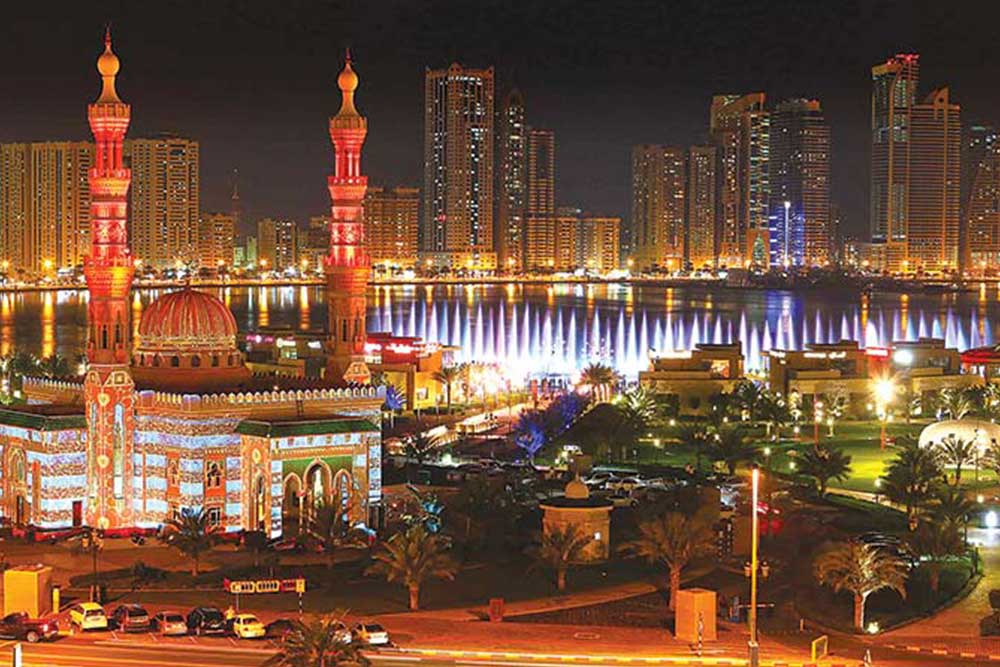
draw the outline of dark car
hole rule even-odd
[[[210,634],[224,634],[226,631],[226,621],[224,615],[218,608],[210,607],[198,607],[191,610],[187,617],[187,626],[189,631],[195,635]]]
[[[266,633],[265,636],[267,638],[282,639],[290,632],[295,629],[295,624],[292,620],[280,618],[267,624],[265,628]]]
[[[124,604],[115,608],[110,618],[112,626],[117,629],[126,632],[147,632],[150,628],[150,617],[147,611],[142,607],[136,604]]]
[[[54,620],[32,619],[25,612],[11,613],[0,620],[0,637],[26,641],[33,644],[43,639],[51,639],[58,635],[58,626]]]

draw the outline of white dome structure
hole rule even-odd
[[[987,420],[966,418],[961,420],[947,420],[931,424],[924,428],[919,437],[919,447],[925,447],[939,445],[943,439],[953,436],[959,439],[973,442],[980,447],[987,447],[994,441],[1000,442],[1000,425]]]

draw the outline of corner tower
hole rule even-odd
[[[342,95],[342,104],[338,114],[329,120],[329,133],[335,149],[335,173],[327,179],[332,203],[329,252],[324,261],[329,321],[327,376],[333,382],[344,380],[351,383],[366,384],[370,381],[370,373],[364,361],[364,348],[366,337],[366,308],[365,293],[370,270],[370,258],[364,245],[363,200],[367,186],[367,178],[361,174],[361,153],[367,131],[366,119],[358,113],[354,105],[354,93],[360,81],[351,66],[351,58],[348,50],[344,68],[337,79]]]
[[[132,511],[131,500],[134,439],[134,386],[129,370],[131,347],[129,318],[130,310],[129,297],[134,269],[128,246],[126,211],[131,173],[123,164],[123,140],[130,122],[130,106],[119,99],[115,87],[115,79],[121,64],[112,49],[110,30],[105,34],[105,49],[96,64],[103,81],[101,96],[88,109],[88,119],[96,144],[94,167],[87,173],[91,195],[90,251],[84,262],[84,271],[89,293],[87,358],[88,364],[84,388],[88,431],[87,452],[87,492],[86,523],[101,528],[130,524]]]

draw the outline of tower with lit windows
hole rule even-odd
[[[342,380],[353,383],[367,384],[371,377],[364,360],[364,346],[366,338],[366,312],[365,293],[371,262],[364,243],[363,222],[363,201],[367,187],[367,178],[361,174],[361,153],[367,131],[366,119],[354,107],[354,96],[359,80],[352,68],[349,50],[344,67],[337,80],[342,94],[342,104],[338,114],[329,120],[329,133],[335,149],[335,173],[327,179],[332,203],[329,252],[324,260],[329,318],[327,377],[334,382]]]
[[[130,106],[119,99],[115,87],[115,78],[121,65],[112,50],[110,31],[105,34],[105,50],[96,63],[103,82],[102,94],[88,109],[88,119],[96,144],[94,163],[88,174],[91,196],[90,251],[84,262],[84,271],[89,292],[87,357],[88,365],[84,383],[87,431],[87,495],[85,509],[86,523],[98,527],[126,525],[131,520],[133,464],[135,389],[129,368],[131,350],[129,316],[130,310],[129,296],[134,270],[128,246],[126,210],[131,174],[123,165],[123,140],[130,122]]]

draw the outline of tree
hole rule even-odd
[[[454,384],[459,378],[462,370],[455,366],[442,367],[442,368],[433,374],[433,379],[444,387],[446,392],[446,408],[448,413],[451,414],[452,400],[452,389]]]
[[[714,533],[709,522],[702,516],[698,514],[692,516],[676,511],[669,511],[656,518],[639,523],[639,537],[622,545],[620,549],[622,553],[641,557],[652,563],[662,563],[667,567],[670,584],[669,608],[673,611],[676,607],[677,594],[680,588],[682,570],[695,558],[709,552],[714,542]]]
[[[933,498],[927,507],[930,520],[939,523],[949,524],[964,531],[967,527],[970,517],[976,509],[976,504],[957,488],[949,485],[942,485],[935,490]]]
[[[767,435],[775,441],[780,440],[780,433],[782,428],[790,422],[792,418],[791,411],[786,401],[779,396],[768,394],[764,394],[759,407],[759,412],[760,418],[764,421]]]
[[[931,590],[936,593],[939,589],[940,573],[943,562],[953,556],[961,555],[964,550],[963,540],[957,525],[949,522],[927,521],[921,521],[915,532],[911,534],[908,543],[913,552],[922,557],[921,566],[927,568]]]
[[[420,587],[430,578],[453,580],[457,566],[448,553],[449,546],[441,536],[431,534],[422,526],[417,525],[394,535],[380,546],[373,556],[376,562],[367,568],[366,574],[384,576],[388,582],[399,582],[409,591],[409,610],[419,610]]]
[[[859,631],[863,631],[866,599],[873,593],[885,589],[894,590],[905,599],[906,565],[900,558],[887,551],[865,543],[851,541],[839,543],[819,555],[814,562],[814,576],[821,585],[831,586],[835,592],[848,591],[854,595],[854,626]]]
[[[732,390],[732,398],[744,421],[756,422],[759,417],[759,409],[765,393],[760,383],[749,380],[740,380]]]
[[[351,506],[342,507],[335,503],[329,504],[324,503],[318,506],[312,517],[309,528],[311,534],[322,546],[327,556],[327,566],[332,570],[336,561],[336,549],[343,546],[364,544],[363,536],[351,526],[350,520]]]
[[[543,411],[535,410],[524,410],[519,415],[517,420],[512,429],[512,436],[515,445],[524,451],[530,462],[534,462],[534,457],[537,453],[547,442],[547,420],[546,415]]]
[[[922,448],[914,441],[908,440],[903,442],[896,456],[890,464],[883,478],[881,488],[886,497],[892,502],[904,506],[908,518],[912,523],[915,510],[929,500],[942,475],[940,459],[936,451],[929,447]]]
[[[278,652],[262,664],[266,667],[334,667],[345,664],[360,665],[366,667],[371,663],[361,652],[361,647],[359,643],[348,641],[343,631],[346,614],[342,612],[316,618],[307,623],[297,620],[292,621],[292,628],[282,639],[278,647]]]
[[[591,535],[583,533],[576,525],[568,525],[563,528],[554,528],[543,532],[540,543],[532,554],[534,561],[532,568],[539,568],[550,569],[556,573],[557,583],[557,590],[561,592],[565,590],[567,574],[570,567],[581,560],[584,550],[591,541]]]
[[[945,388],[939,392],[937,400],[938,405],[941,412],[948,415],[951,420],[960,420],[971,412],[972,406],[965,392],[961,389],[949,388]]]
[[[178,516],[169,519],[165,522],[161,537],[162,541],[192,559],[191,574],[196,577],[199,575],[199,563],[201,555],[211,549],[214,545],[216,540],[213,529],[209,522],[209,516],[201,508],[189,509],[183,509]]]
[[[737,468],[740,464],[754,461],[760,453],[759,448],[747,438],[743,429],[738,426],[729,426],[721,429],[716,433],[711,452],[714,459],[724,463],[730,476],[734,476]]]
[[[390,428],[394,427],[396,413],[404,409],[406,404],[406,399],[402,392],[394,385],[387,385],[383,407],[390,415]]]
[[[976,446],[974,441],[961,438],[953,434],[950,434],[943,438],[938,446],[943,463],[954,466],[954,483],[957,488],[960,483],[962,468],[965,465],[972,462],[976,455]]]
[[[604,401],[608,399],[612,388],[617,378],[616,374],[611,367],[603,364],[593,363],[585,367],[581,372],[580,383],[588,387],[592,402]]]
[[[37,370],[46,378],[63,378],[72,375],[69,360],[57,354],[53,354],[40,360],[36,361]]]
[[[693,449],[696,459],[696,470],[700,471],[702,466],[702,460],[709,451],[713,442],[713,438],[707,425],[695,422],[682,423],[677,429],[676,434],[681,444],[689,446]]]
[[[420,468],[434,450],[440,446],[441,440],[439,436],[428,435],[427,432],[422,430],[422,424],[418,424],[419,431],[406,439],[404,445],[404,453],[407,458],[407,481],[412,483],[412,463],[415,463],[417,468]]]
[[[814,478],[820,497],[824,497],[830,480],[843,481],[850,477],[852,456],[845,454],[842,449],[829,447],[825,445],[818,445],[805,450],[799,459],[798,468],[801,474]]]

